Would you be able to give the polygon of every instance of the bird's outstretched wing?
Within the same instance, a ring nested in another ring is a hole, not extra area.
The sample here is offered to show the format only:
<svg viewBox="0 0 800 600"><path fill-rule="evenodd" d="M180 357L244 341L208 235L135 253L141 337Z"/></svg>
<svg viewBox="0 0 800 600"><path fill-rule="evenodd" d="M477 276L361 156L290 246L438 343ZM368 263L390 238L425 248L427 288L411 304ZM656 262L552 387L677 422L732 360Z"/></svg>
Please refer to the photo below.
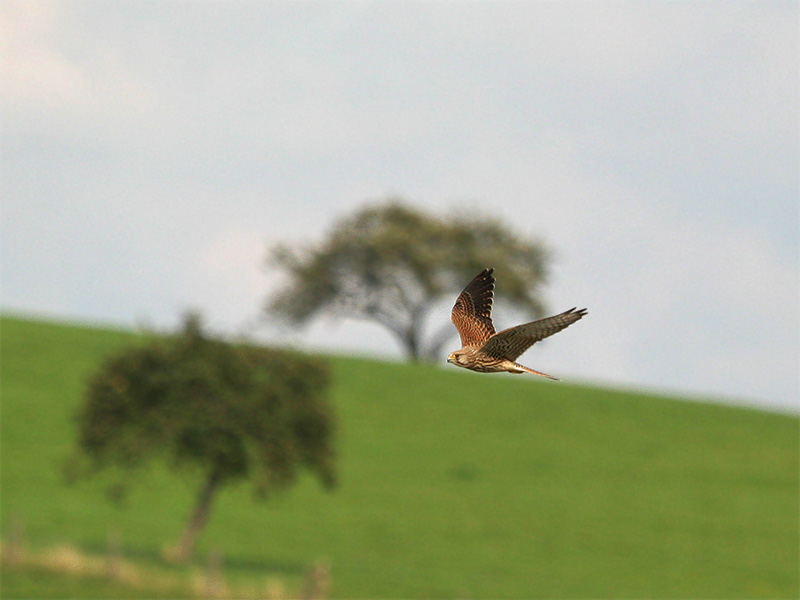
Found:
<svg viewBox="0 0 800 600"><path fill-rule="evenodd" d="M509 328L492 335L481 348L481 352L485 353L497 358L514 361L533 344L550 336L560 331L579 320L588 313L586 309L577 310L573 308L558 315Z"/></svg>
<svg viewBox="0 0 800 600"><path fill-rule="evenodd" d="M489 268L482 271L467 285L457 299L451 313L451 318L460 335L463 347L482 343L492 336L495 332L491 317L494 284L493 269Z"/></svg>

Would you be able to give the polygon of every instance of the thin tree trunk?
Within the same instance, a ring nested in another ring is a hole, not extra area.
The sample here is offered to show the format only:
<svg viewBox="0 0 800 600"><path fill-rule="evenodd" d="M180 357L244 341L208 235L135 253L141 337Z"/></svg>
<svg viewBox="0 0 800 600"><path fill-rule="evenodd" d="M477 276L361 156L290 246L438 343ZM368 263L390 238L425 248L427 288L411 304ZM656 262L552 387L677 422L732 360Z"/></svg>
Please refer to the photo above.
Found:
<svg viewBox="0 0 800 600"><path fill-rule="evenodd" d="M403 331L401 337L410 359L412 362L416 363L428 360L423 348L422 331L425 319L427 308L425 303L421 303L414 306L410 311L408 325Z"/></svg>
<svg viewBox="0 0 800 600"><path fill-rule="evenodd" d="M419 338L416 327L411 326L406 329L402 337L402 340L410 360L415 363L421 361L421 351L419 345Z"/></svg>
<svg viewBox="0 0 800 600"><path fill-rule="evenodd" d="M216 469L212 469L203 487L200 492L193 512L178 543L168 553L170 559L179 562L184 562L192 556L198 538L207 520L215 493L221 480L221 473Z"/></svg>

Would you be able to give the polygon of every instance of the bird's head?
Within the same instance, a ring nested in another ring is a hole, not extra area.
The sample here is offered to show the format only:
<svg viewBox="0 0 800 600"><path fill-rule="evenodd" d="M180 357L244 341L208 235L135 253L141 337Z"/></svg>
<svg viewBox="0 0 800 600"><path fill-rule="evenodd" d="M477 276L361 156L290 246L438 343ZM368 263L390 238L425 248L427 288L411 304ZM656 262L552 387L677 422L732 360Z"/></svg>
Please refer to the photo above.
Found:
<svg viewBox="0 0 800 600"><path fill-rule="evenodd" d="M459 366L463 366L467 362L466 357L467 352L463 350L458 350L451 353L450 354L447 359L447 362Z"/></svg>

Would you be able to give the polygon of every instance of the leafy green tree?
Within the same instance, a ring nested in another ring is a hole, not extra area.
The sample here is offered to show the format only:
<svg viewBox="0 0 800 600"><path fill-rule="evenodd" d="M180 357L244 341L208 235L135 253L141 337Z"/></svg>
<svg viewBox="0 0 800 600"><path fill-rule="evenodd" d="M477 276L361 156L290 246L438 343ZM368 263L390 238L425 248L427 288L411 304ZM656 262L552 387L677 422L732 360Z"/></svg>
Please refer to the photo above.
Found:
<svg viewBox="0 0 800 600"><path fill-rule="evenodd" d="M426 319L431 310L443 301L454 302L455 296L472 277L485 267L494 267L497 278L496 294L533 317L540 316L544 310L538 293L547 276L548 251L539 241L522 238L497 219L483 215L443 217L416 209L397 200L391 199L385 202L369 205L338 221L323 239L316 244L294 247L282 243L271 250L269 260L288 276L286 285L268 300L266 310L268 317L281 319L300 327L320 315L353 318L377 323L392 332L411 360L436 359L443 347L457 333L448 320L425 336Z"/></svg>
<svg viewBox="0 0 800 600"><path fill-rule="evenodd" d="M247 478L251 480L259 497L292 483L301 467L313 471L327 489L335 484L332 410L329 403L329 374L326 363L308 356L250 346L229 344L205 335L198 317L189 314L179 335L151 339L150 343L130 348L110 358L90 380L86 401L79 414L79 439L70 469L75 476L86 475L112 465L129 470L160 456L173 468L200 470L203 480L193 510L182 535L169 554L175 560L189 559L207 518L215 495L222 486Z"/></svg>

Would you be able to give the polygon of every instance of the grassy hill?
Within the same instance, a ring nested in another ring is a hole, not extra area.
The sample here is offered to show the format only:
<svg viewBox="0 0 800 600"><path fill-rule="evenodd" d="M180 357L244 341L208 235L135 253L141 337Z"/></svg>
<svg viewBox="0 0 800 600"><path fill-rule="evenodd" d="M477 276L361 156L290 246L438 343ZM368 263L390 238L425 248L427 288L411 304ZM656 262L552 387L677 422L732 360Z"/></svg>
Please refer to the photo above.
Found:
<svg viewBox="0 0 800 600"><path fill-rule="evenodd" d="M509 376L484 376L448 369L332 357L335 377L334 401L339 423L340 487L329 495L309 478L265 503L254 503L246 485L221 492L199 550L222 550L226 578L245 583L276 576L295 586L310 563L321 559L330 565L333 598L785 598L798 596L798 419L792 416ZM176 474L159 465L137 474L125 507L108 504L102 479L65 487L58 469L74 444L74 418L86 376L107 353L135 340L131 333L7 318L0 322L2 338L2 502L0 520L5 536L12 518L22 522L31 547L67 541L88 552L103 552L110 529L120 533L126 555L138 564L169 571L159 558L162 548L176 539L190 510L199 479ZM3 570L3 597L57 596L37 589L30 576ZM107 587L96 592L90 583L61 597L132 597Z"/></svg>

